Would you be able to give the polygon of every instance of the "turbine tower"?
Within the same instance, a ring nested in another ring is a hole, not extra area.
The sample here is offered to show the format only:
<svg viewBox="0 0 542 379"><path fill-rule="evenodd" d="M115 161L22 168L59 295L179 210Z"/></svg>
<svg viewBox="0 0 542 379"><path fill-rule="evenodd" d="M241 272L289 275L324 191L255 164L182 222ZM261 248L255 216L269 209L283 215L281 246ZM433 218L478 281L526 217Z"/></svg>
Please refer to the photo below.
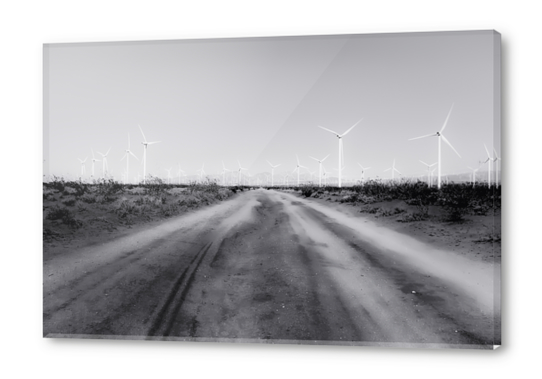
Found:
<svg viewBox="0 0 542 379"><path fill-rule="evenodd" d="M363 184L365 177L365 170L367 170L371 168L372 167L366 167L368 168L363 167L358 161L358 165L361 167L362 171L362 173L361 180Z"/></svg>
<svg viewBox="0 0 542 379"><path fill-rule="evenodd" d="M322 185L322 165L323 161L324 161L329 157L329 153L327 156L320 160L311 156L308 156L313 159L319 163L319 187L323 186Z"/></svg>
<svg viewBox="0 0 542 379"><path fill-rule="evenodd" d="M204 170L204 162L201 169L197 170L198 173L199 171L200 181L201 183L203 180L203 175L205 175L206 174Z"/></svg>
<svg viewBox="0 0 542 379"><path fill-rule="evenodd" d="M156 144L157 143L162 142L160 141L149 142L148 143L142 129L139 124L138 126L142 134L143 138L144 141L140 143L144 146L143 163L143 183L146 184L146 161L147 151L148 145Z"/></svg>
<svg viewBox="0 0 542 379"><path fill-rule="evenodd" d="M129 141L128 147L125 151L125 155L121 158L121 162L125 157L127 161L126 175L124 175L124 184L128 184L127 183L129 176L129 155L131 155L137 160L139 159L131 152L130 147L130 136L128 133L128 143Z"/></svg>
<svg viewBox="0 0 542 379"><path fill-rule="evenodd" d="M274 186L274 169L280 166L281 164L274 165L272 164L268 161L266 162L270 165L272 170L271 175L271 186Z"/></svg>
<svg viewBox="0 0 542 379"><path fill-rule="evenodd" d="M437 185L440 190L441 187L441 138L447 144L448 144L453 151L461 158L459 154L451 144L442 133L446 126L454 106L453 103L445 121L441 129L437 133L422 136L409 139L410 140L414 140L434 136L438 137L438 180Z"/></svg>
<svg viewBox="0 0 542 379"><path fill-rule="evenodd" d="M468 167L471 171L472 169L472 183L474 188L475 186L475 180L476 178L475 173L477 172L479 168L475 169L474 169L469 166Z"/></svg>
<svg viewBox="0 0 542 379"><path fill-rule="evenodd" d="M167 181L168 185L171 184L171 172L172 168L168 168L170 169L165 169L163 170L167 171L168 175L167 176Z"/></svg>
<svg viewBox="0 0 542 379"><path fill-rule="evenodd" d="M342 181L342 171L344 160L343 143L342 138L347 134L358 124L363 120L361 119L351 127L345 132L342 134L340 134L329 129L319 126L320 128L325 130L335 135L339 140L339 162L338 169L339 173L338 186L341 187Z"/></svg>
<svg viewBox="0 0 542 379"><path fill-rule="evenodd" d="M491 163L493 160L493 158L491 157L489 152L485 144L484 143L484 147L486 151L487 155L487 159L483 162L481 163L488 163L488 187L492 186L491 185Z"/></svg>
<svg viewBox="0 0 542 379"><path fill-rule="evenodd" d="M83 160L82 161L79 157L78 159L81 164L81 178L83 177L86 172L86 164L85 164L87 160L88 157L87 157Z"/></svg>
<svg viewBox="0 0 542 379"><path fill-rule="evenodd" d="M499 170L500 166L499 161L501 161L501 159L498 155L494 147L495 158L494 159L495 164L496 180L495 182L496 186L498 185L499 181Z"/></svg>
<svg viewBox="0 0 542 379"><path fill-rule="evenodd" d="M430 165L426 163L425 162L420 160L420 162L426 166L427 168L427 174L428 186L431 186L430 182L431 178L430 180L431 171L431 167L437 164L439 162L436 162Z"/></svg>
<svg viewBox="0 0 542 379"><path fill-rule="evenodd" d="M101 160L96 159L94 155L93 149L91 149L92 154L92 158L91 163L92 161L91 175L93 179L94 177L94 172L95 162L99 161Z"/></svg>
<svg viewBox="0 0 542 379"><path fill-rule="evenodd" d="M304 168L307 169L307 167L303 166L300 164L298 156L296 154L297 163L296 167L292 173L292 174L296 172L297 170L297 186L299 187L300 178L299 177L300 172L300 168Z"/></svg>
<svg viewBox="0 0 542 379"><path fill-rule="evenodd" d="M395 168L395 159L394 159L392 167L389 168L383 171L385 172L389 170L391 170L391 178L393 182L394 179L394 172L396 171L400 174L401 174L399 170Z"/></svg>
<svg viewBox="0 0 542 379"><path fill-rule="evenodd" d="M244 170L248 170L247 168L243 168L241 165L239 159L238 162L238 166L239 164L238 173L238 185L241 185L241 171Z"/></svg>
<svg viewBox="0 0 542 379"><path fill-rule="evenodd" d="M109 153L111 149L110 147L106 154L104 154L100 152L98 152L102 157L102 171L104 179L106 175L107 172L108 174L108 167L107 158L106 158Z"/></svg>
<svg viewBox="0 0 542 379"><path fill-rule="evenodd" d="M179 177L179 186L181 183L182 174L184 174L184 172L181 167L181 164L179 163L178 173Z"/></svg>

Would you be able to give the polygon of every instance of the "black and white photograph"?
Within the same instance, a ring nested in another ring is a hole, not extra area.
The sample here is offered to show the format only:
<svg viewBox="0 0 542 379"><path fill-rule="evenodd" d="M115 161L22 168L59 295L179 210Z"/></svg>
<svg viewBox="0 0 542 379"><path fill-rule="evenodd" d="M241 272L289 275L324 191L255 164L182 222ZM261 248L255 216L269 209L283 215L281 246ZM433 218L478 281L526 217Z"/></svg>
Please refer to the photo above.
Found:
<svg viewBox="0 0 542 379"><path fill-rule="evenodd" d="M501 36L494 30L474 31L166 40L122 42L51 43L43 45L43 337L366 346L429 349L494 349L501 345L501 166Z"/></svg>

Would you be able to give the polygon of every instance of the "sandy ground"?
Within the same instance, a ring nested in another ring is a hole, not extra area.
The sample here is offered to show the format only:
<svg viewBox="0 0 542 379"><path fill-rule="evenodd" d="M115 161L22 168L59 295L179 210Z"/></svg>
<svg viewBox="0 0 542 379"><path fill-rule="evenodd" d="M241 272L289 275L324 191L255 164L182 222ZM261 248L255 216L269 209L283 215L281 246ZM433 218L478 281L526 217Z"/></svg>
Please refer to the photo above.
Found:
<svg viewBox="0 0 542 379"><path fill-rule="evenodd" d="M355 207L319 199L305 199L296 194L265 190L255 190L238 194L230 199L181 216L86 241L76 240L62 244L44 244L44 336L57 337L180 339L202 341L320 343L391 346L492 348L500 343L500 311L499 286L500 260L489 259L487 244L483 253L474 254L466 248L483 244L474 242L450 249L450 242L459 239L445 224L434 226L440 229L433 242L428 233L430 226L408 225L362 213ZM440 237L446 234L455 236L445 241Z"/></svg>

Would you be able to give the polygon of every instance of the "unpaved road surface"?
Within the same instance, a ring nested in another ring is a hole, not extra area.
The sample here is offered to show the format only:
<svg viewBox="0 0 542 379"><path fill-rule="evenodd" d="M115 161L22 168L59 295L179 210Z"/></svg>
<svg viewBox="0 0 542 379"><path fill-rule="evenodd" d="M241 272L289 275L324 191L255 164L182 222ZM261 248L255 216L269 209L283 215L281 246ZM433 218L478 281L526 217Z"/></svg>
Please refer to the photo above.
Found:
<svg viewBox="0 0 542 379"><path fill-rule="evenodd" d="M75 249L69 253L44 256L44 335L50 337L135 338L190 340L351 344L390 346L491 348L500 344L500 299L492 297L498 293L500 265L471 260L440 250L409 237L379 226L361 217L352 217L326 206L288 193L265 190L246 191L220 204L166 221L160 225L102 243Z"/></svg>

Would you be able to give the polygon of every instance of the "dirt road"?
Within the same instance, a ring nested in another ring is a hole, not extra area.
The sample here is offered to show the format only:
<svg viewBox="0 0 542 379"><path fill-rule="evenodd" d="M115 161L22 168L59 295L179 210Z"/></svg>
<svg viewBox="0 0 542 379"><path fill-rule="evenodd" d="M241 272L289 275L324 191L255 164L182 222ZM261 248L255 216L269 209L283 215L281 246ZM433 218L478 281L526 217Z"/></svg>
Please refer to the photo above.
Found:
<svg viewBox="0 0 542 379"><path fill-rule="evenodd" d="M491 348L500 343L499 304L496 276L497 265L474 261L440 250L409 237L381 227L361 217L352 217L332 208L288 193L265 190L247 191L219 204L107 242L79 248L67 254L44 256L44 335L51 337L67 336L151 339L293 342L394 346Z"/></svg>

